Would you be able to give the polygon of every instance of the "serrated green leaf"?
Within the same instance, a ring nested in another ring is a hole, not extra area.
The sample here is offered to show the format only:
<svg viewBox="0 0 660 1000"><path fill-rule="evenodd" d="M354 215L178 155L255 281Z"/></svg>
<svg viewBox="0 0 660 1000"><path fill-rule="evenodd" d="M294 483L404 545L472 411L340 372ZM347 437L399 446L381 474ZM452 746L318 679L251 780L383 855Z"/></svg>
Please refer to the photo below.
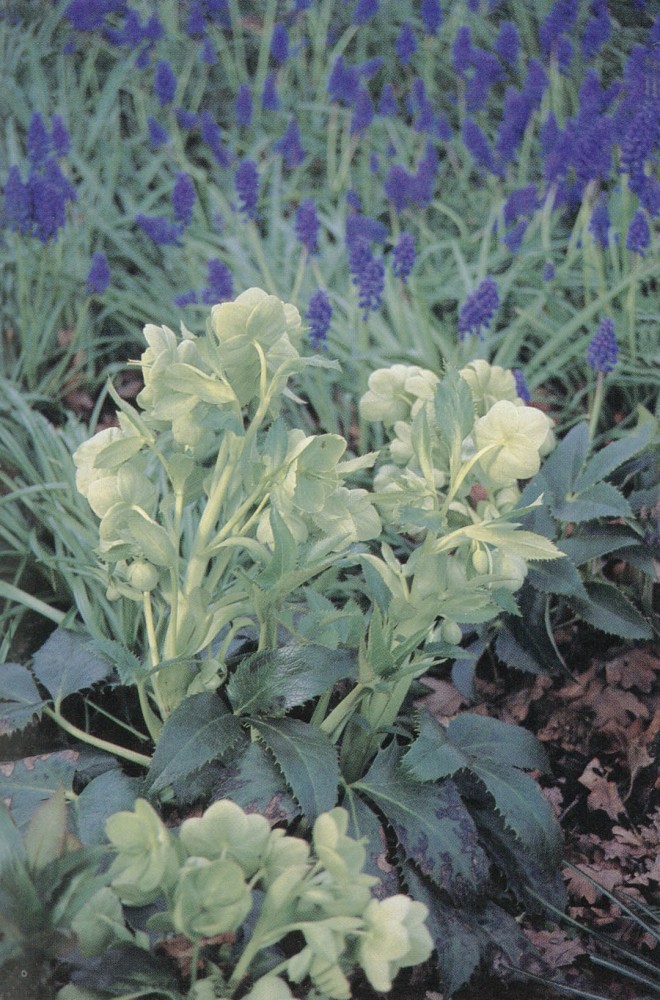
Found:
<svg viewBox="0 0 660 1000"><path fill-rule="evenodd" d="M452 781L448 780L438 784L411 780L410 772L400 765L401 751L393 742L388 748L379 752L364 778L351 786L374 803L392 827L406 856L414 861L421 871L455 898L478 892L489 871L486 858L478 843L476 828Z"/></svg>
<svg viewBox="0 0 660 1000"><path fill-rule="evenodd" d="M426 905L429 912L425 922L434 941L442 985L447 996L451 996L469 981L484 955L484 949L471 912L451 907L439 895L432 884L420 875L413 864L402 858L401 875L410 896Z"/></svg>
<svg viewBox="0 0 660 1000"><path fill-rule="evenodd" d="M527 576L528 583L533 587L545 593L568 595L573 594L586 597L586 592L579 572L574 564L568 559L562 559L531 566Z"/></svg>
<svg viewBox="0 0 660 1000"><path fill-rule="evenodd" d="M271 558L266 569L258 575L257 581L260 586L267 589L277 584L284 574L291 572L295 569L297 562L298 548L294 537L283 518L275 506L270 507L269 516L273 538L273 549Z"/></svg>
<svg viewBox="0 0 660 1000"><path fill-rule="evenodd" d="M43 868L49 863L60 857L63 851L67 832L67 810L64 790L61 786L45 801L41 803L34 813L27 828L24 839L27 862L30 870L34 872Z"/></svg>
<svg viewBox="0 0 660 1000"><path fill-rule="evenodd" d="M593 485L574 496L568 496L562 501L555 504L553 512L558 519L567 522L579 523L601 517L632 517L633 513L627 500L614 486L608 483L601 482Z"/></svg>
<svg viewBox="0 0 660 1000"><path fill-rule="evenodd" d="M570 537L558 540L557 545L577 567L589 561L614 552L622 548L636 544L640 544L638 538L631 529L627 531L620 526L614 528L609 525L593 525L588 528L588 534L581 536L574 532Z"/></svg>
<svg viewBox="0 0 660 1000"><path fill-rule="evenodd" d="M149 672L144 663L120 642L108 639L94 639L89 644L91 649L115 668L122 684L129 685L147 676Z"/></svg>
<svg viewBox="0 0 660 1000"><path fill-rule="evenodd" d="M184 699L167 720L160 735L148 774L149 792L154 793L196 771L209 761L222 758L241 738L244 734L239 720L229 712L219 697L214 692L204 692Z"/></svg>
<svg viewBox="0 0 660 1000"><path fill-rule="evenodd" d="M645 448L653 436L655 429L652 421L641 426L637 433L629 434L617 441L613 442L594 454L587 463L575 484L575 490L580 493L604 479L625 462Z"/></svg>
<svg viewBox="0 0 660 1000"><path fill-rule="evenodd" d="M563 502L567 495L575 490L575 483L580 474L588 453L590 440L587 422L582 422L574 427L559 443L552 453L543 463L541 474L547 487L547 494L545 498L554 513L554 504Z"/></svg>
<svg viewBox="0 0 660 1000"><path fill-rule="evenodd" d="M273 755L292 793L311 825L322 812L332 809L336 805L339 780L339 766L336 748L327 736L316 727L297 719L284 718L280 719L252 719L252 725Z"/></svg>
<svg viewBox="0 0 660 1000"><path fill-rule="evenodd" d="M11 814L17 826L21 829L25 826L38 806L46 799L50 797L61 784L67 792L71 790L76 767L75 756L69 751L60 751L35 758L17 761L5 766L0 773L0 799L9 801Z"/></svg>
<svg viewBox="0 0 660 1000"><path fill-rule="evenodd" d="M240 756L231 759L223 769L213 790L212 801L224 798L228 798L246 810L260 812L273 822L291 822L300 812L300 808L291 796L281 771L274 762L272 755L258 742L251 742Z"/></svg>
<svg viewBox="0 0 660 1000"><path fill-rule="evenodd" d="M118 998L126 994L130 995L131 1000L142 996L150 998L156 996L161 1000L183 1000L177 988L177 979L169 963L165 957L131 945L125 945L108 949L101 955L77 961L75 977L76 983L83 988L97 989Z"/></svg>
<svg viewBox="0 0 660 1000"><path fill-rule="evenodd" d="M359 840L366 837L367 858L364 869L369 874L381 879L380 892L386 895L395 895L399 890L399 882L395 867L388 862L388 847L386 834L380 819L365 801L349 785L346 789L341 805L348 811L349 816L348 835Z"/></svg>
<svg viewBox="0 0 660 1000"><path fill-rule="evenodd" d="M171 568L175 566L177 559L177 553L168 533L163 527L145 514L136 509L129 509L124 513L125 529L133 542L150 562L157 566Z"/></svg>
<svg viewBox="0 0 660 1000"><path fill-rule="evenodd" d="M471 760L470 771L479 778L493 798L495 810L502 816L507 827L517 835L525 847L543 866L552 871L559 865L561 858L561 841L560 830L549 802L543 796L537 783L528 775L509 764L497 763L489 758Z"/></svg>
<svg viewBox="0 0 660 1000"><path fill-rule="evenodd" d="M479 760L486 758L500 764L528 770L536 769L547 772L549 768L549 759L544 748L534 735L524 728L503 722L497 719L471 713L462 713L450 721L447 731L447 738L451 744L470 756Z"/></svg>
<svg viewBox="0 0 660 1000"><path fill-rule="evenodd" d="M402 763L418 781L434 781L440 778L450 777L468 764L468 760L462 752L448 742L446 729L427 710L420 714L418 735L407 752L403 756Z"/></svg>
<svg viewBox="0 0 660 1000"><path fill-rule="evenodd" d="M44 917L41 901L27 870L27 860L23 840L4 802L0 801L0 942L2 939L4 922L13 922L18 926L29 930L31 921L35 932Z"/></svg>
<svg viewBox="0 0 660 1000"><path fill-rule="evenodd" d="M105 821L112 813L124 810L131 810L135 800L140 794L143 782L139 779L127 776L118 768L114 768L94 778L87 784L75 801L78 834L83 845L95 845L105 842Z"/></svg>
<svg viewBox="0 0 660 1000"><path fill-rule="evenodd" d="M478 524L470 525L462 529L462 533L467 537L493 545L507 555L518 556L526 560L544 560L561 558L563 554L552 541L542 536L528 531L516 529L515 525L509 522L485 522Z"/></svg>
<svg viewBox="0 0 660 1000"><path fill-rule="evenodd" d="M91 687L108 677L111 671L108 662L91 649L89 637L58 627L34 655L33 672L37 679L48 691L56 703L69 695Z"/></svg>
<svg viewBox="0 0 660 1000"><path fill-rule="evenodd" d="M471 392L467 383L458 373L457 369L449 368L436 387L434 403L437 426L441 429L443 438L452 444L457 438L460 442L471 433L474 422L474 406Z"/></svg>
<svg viewBox="0 0 660 1000"><path fill-rule="evenodd" d="M354 653L346 650L333 650L317 645L298 645L290 644L273 650L256 653L243 659L233 674L227 686L227 694L237 715L262 714L270 716L282 716L291 708L301 705L332 687L337 681L354 675L356 669Z"/></svg>
<svg viewBox="0 0 660 1000"><path fill-rule="evenodd" d="M562 666L546 626L549 597L541 592L536 590L526 581L516 594L521 614L520 617L504 616L497 635L495 648L498 656L511 667L533 673L554 672ZM534 623L534 627L530 627L530 623Z"/></svg>
<svg viewBox="0 0 660 1000"><path fill-rule="evenodd" d="M573 597L569 599L570 606L587 622L603 632L626 639L652 639L654 635L652 627L636 608L632 605L618 588L608 583L593 581L585 584L589 599L585 601Z"/></svg>
<svg viewBox="0 0 660 1000"><path fill-rule="evenodd" d="M42 709L46 703L40 696L32 675L27 667L14 663L0 664L0 732L6 735L22 730L32 722L35 716L40 716Z"/></svg>

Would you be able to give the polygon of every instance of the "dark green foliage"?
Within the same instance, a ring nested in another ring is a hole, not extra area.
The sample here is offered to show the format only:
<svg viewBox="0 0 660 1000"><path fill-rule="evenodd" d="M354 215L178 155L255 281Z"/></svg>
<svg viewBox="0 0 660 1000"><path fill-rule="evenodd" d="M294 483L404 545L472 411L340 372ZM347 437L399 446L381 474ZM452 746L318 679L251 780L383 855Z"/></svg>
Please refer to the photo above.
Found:
<svg viewBox="0 0 660 1000"><path fill-rule="evenodd" d="M88 636L58 627L34 656L33 672L38 681L46 688L54 701L58 703L69 695L91 687L95 684L107 678L111 671L108 661L91 650Z"/></svg>
<svg viewBox="0 0 660 1000"><path fill-rule="evenodd" d="M35 717L39 717L42 709L46 703L40 696L31 672L27 667L14 663L7 663L2 665L0 673L0 720L3 730L7 735L23 729L31 723Z"/></svg>
<svg viewBox="0 0 660 1000"><path fill-rule="evenodd" d="M142 779L128 777L118 767L112 767L89 782L76 799L75 808L78 835L85 846L105 843L105 820L115 812L132 808L135 798L141 793Z"/></svg>
<svg viewBox="0 0 660 1000"><path fill-rule="evenodd" d="M653 462L652 450L653 424L649 421L634 432L589 455L590 447L589 431L586 423L577 424L562 440L524 491L519 505L524 506L542 496L544 504L524 516L525 527L553 540L568 558L534 564L530 569L524 586L517 596L523 620L504 614L497 635L495 649L501 660L518 669L533 672L555 672L561 665L551 635L551 595L559 601L559 613L564 605L598 630L629 640L653 638L653 631L645 615L617 588L598 575L591 579L595 562L611 555L627 559L644 572L652 572L652 560L647 550L631 504L620 488L625 482L625 464L638 455L637 465ZM619 480L616 484L606 479L617 472Z"/></svg>

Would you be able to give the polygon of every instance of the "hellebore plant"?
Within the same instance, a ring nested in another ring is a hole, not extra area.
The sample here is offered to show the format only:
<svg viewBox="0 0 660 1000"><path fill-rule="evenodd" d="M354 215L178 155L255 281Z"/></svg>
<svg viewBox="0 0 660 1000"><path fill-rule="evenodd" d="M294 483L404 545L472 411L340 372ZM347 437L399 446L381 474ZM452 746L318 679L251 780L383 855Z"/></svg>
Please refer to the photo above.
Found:
<svg viewBox="0 0 660 1000"><path fill-rule="evenodd" d="M313 826L312 845L271 826L263 816L247 813L227 799L213 803L202 816L184 820L177 837L144 799L137 799L133 812L117 812L107 820L107 831L115 856L107 875L117 903L129 908L155 904L146 926L153 932L181 934L193 944L190 997L229 998L239 994L251 1000L292 997L284 976L294 983L309 977L323 996L346 1000L352 995L346 973L361 966L374 989L388 992L399 969L427 961L434 945L425 924L428 907L401 894L379 900L371 895L379 879L363 872L367 854L364 844L347 835L348 813L339 807L319 816ZM125 932L114 942L99 934L99 923L107 927L103 911L95 917L93 897L87 906L87 922L78 921L78 947L87 957L126 940ZM197 981L200 952L206 945L208 953L220 937L219 961L206 961L206 977ZM267 969L246 993L241 991L263 951L269 955ZM278 946L286 938L290 942L285 954ZM299 951L292 950L298 934Z"/></svg>

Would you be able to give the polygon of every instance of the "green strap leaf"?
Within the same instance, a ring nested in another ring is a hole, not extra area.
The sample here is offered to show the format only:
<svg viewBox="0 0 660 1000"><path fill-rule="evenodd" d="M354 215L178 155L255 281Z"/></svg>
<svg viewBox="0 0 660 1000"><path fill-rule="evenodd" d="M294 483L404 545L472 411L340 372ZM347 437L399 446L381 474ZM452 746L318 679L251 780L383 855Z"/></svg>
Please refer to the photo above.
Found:
<svg viewBox="0 0 660 1000"><path fill-rule="evenodd" d="M37 679L48 691L55 702L59 702L69 695L91 687L109 676L111 669L106 659L94 652L90 646L90 637L58 627L34 655L33 672Z"/></svg>
<svg viewBox="0 0 660 1000"><path fill-rule="evenodd" d="M256 653L243 659L233 674L227 686L228 696L237 715L253 715L282 716L290 709L300 705L321 694L340 680L354 675L356 670L355 654L347 650L331 650L321 646L289 644L277 649Z"/></svg>
<svg viewBox="0 0 660 1000"><path fill-rule="evenodd" d="M61 786L52 796L41 804L34 812L26 831L24 840L28 866L34 872L44 868L48 863L56 860L63 853L67 829L67 810L64 790Z"/></svg>
<svg viewBox="0 0 660 1000"><path fill-rule="evenodd" d="M252 719L252 725L273 755L304 815L312 825L320 813L332 809L336 804L340 773L336 749L328 737L316 727L297 719L285 718L281 719Z"/></svg>
<svg viewBox="0 0 660 1000"><path fill-rule="evenodd" d="M185 698L167 720L159 738L148 775L149 791L154 793L196 771L209 761L223 757L244 735L240 721L229 712L219 697L212 692L205 692Z"/></svg>
<svg viewBox="0 0 660 1000"><path fill-rule="evenodd" d="M31 673L27 667L14 663L5 663L0 668L0 731L7 735L23 729L31 723L35 716L39 716L46 702L41 698Z"/></svg>
<svg viewBox="0 0 660 1000"><path fill-rule="evenodd" d="M446 780L440 784L412 781L410 772L400 765L401 749L394 743L379 752L364 778L351 786L374 803L392 827L406 856L415 862L422 872L456 899L479 891L488 873L487 859L477 841L476 828L452 781Z"/></svg>

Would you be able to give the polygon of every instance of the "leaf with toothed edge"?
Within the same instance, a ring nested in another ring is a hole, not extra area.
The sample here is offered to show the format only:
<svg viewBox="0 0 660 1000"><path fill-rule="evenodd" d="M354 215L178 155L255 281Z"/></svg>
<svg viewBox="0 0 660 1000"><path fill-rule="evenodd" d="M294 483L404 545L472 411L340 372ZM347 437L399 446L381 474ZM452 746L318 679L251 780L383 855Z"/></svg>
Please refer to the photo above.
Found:
<svg viewBox="0 0 660 1000"><path fill-rule="evenodd" d="M476 827L453 782L449 780L437 783L416 781L401 764L401 750L393 741L386 749L379 752L364 778L352 784L352 789L369 799L380 811L394 831L406 856L414 861L423 873L456 899L480 892L488 873L487 859L477 840Z"/></svg>

